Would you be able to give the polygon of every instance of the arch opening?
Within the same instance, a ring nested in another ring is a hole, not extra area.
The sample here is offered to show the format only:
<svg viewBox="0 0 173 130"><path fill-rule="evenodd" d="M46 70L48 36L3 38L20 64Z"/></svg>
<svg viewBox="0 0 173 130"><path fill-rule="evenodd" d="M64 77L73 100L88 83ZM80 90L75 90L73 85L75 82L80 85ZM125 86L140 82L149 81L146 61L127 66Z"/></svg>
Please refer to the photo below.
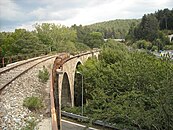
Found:
<svg viewBox="0 0 173 130"><path fill-rule="evenodd" d="M171 42L173 42L173 37L172 35L170 43Z"/></svg>
<svg viewBox="0 0 173 130"><path fill-rule="evenodd" d="M79 70L79 66L82 65L81 62L78 62L76 66L76 70L74 82L74 106L78 107L81 106L82 106L82 88L83 86L84 88L84 76L80 73L76 72ZM86 89L83 88L83 100L83 104L86 104L85 91L84 90Z"/></svg>
<svg viewBox="0 0 173 130"><path fill-rule="evenodd" d="M71 95L70 86L69 79L67 75L67 73L64 73L62 84L62 88L61 101L62 109L64 107L68 107L66 106L71 107L72 106Z"/></svg>

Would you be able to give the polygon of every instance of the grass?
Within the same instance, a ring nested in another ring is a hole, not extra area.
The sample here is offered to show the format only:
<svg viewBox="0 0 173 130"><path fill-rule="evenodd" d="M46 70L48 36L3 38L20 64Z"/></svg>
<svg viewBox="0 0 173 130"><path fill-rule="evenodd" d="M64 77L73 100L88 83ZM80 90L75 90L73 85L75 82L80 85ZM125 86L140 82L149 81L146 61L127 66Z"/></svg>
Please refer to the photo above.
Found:
<svg viewBox="0 0 173 130"><path fill-rule="evenodd" d="M34 111L32 110L37 110L43 107L43 103L41 99L38 97L30 96L32 97L29 97L25 98L23 102L23 106L27 107L29 110Z"/></svg>

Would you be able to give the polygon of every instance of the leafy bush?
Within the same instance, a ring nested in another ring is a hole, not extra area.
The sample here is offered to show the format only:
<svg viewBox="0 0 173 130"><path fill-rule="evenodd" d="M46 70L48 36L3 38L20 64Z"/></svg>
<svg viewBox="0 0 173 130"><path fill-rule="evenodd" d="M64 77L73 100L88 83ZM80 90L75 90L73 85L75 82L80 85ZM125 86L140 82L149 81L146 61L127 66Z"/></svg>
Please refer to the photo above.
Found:
<svg viewBox="0 0 173 130"><path fill-rule="evenodd" d="M43 66L43 70L39 70L38 78L39 78L41 82L46 83L49 78L49 74L50 75L48 71L45 67L46 66Z"/></svg>
<svg viewBox="0 0 173 130"><path fill-rule="evenodd" d="M138 47L137 48L141 49L141 48L150 50L152 46L151 42L150 42L143 40L138 40L140 41L136 41L134 44ZM133 46L134 46L134 45L133 44Z"/></svg>
<svg viewBox="0 0 173 130"><path fill-rule="evenodd" d="M29 110L36 110L42 108L40 107L44 107L43 106L42 100L38 97L31 96L33 97L28 97L24 99L23 104L23 106L27 107Z"/></svg>
<svg viewBox="0 0 173 130"><path fill-rule="evenodd" d="M157 46L153 46L151 50L154 51L158 51L158 47Z"/></svg>
<svg viewBox="0 0 173 130"><path fill-rule="evenodd" d="M165 45L164 50L173 50L173 45Z"/></svg>

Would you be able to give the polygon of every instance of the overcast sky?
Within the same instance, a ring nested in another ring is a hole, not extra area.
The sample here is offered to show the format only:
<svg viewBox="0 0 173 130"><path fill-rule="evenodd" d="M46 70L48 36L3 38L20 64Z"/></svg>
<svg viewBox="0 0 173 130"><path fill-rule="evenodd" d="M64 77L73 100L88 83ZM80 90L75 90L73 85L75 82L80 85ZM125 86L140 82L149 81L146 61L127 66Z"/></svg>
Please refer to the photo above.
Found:
<svg viewBox="0 0 173 130"><path fill-rule="evenodd" d="M80 24L85 25L105 21L117 19L123 19L142 18L143 14L152 13L160 9L168 8L171 9L173 8L173 0L0 0L0 31L14 31L15 28L25 28L31 30L35 23L41 23L45 22L54 23L60 24L68 26L75 24L79 25Z"/></svg>

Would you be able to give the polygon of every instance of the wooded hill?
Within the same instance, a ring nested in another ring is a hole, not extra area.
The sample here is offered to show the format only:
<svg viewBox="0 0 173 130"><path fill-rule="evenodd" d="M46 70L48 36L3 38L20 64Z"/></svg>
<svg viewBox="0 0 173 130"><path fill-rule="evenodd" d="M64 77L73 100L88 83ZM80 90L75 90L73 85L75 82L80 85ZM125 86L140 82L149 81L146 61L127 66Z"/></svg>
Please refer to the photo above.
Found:
<svg viewBox="0 0 173 130"><path fill-rule="evenodd" d="M139 19L116 19L118 20L113 20L101 22L85 26L91 29L92 31L101 32L103 35L105 39L112 38L125 38L125 37L127 34L131 26L135 26L139 24L142 21Z"/></svg>

